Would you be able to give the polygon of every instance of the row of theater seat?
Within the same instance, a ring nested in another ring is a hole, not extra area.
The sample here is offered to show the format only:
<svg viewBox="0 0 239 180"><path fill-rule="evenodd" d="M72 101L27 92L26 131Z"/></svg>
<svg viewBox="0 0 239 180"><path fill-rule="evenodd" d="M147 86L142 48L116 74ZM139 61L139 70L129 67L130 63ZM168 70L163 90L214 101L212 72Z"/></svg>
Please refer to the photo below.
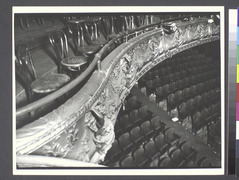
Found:
<svg viewBox="0 0 239 180"><path fill-rule="evenodd" d="M212 104L218 102L220 99L220 90L216 89L211 90L195 96L188 99L186 99L181 102L176 106L178 111L180 121L182 122L186 117L192 114L196 111L200 111L202 108L207 107ZM168 105L172 107L170 100ZM216 107L219 108L220 110L220 107Z"/></svg>
<svg viewBox="0 0 239 180"><path fill-rule="evenodd" d="M214 76L215 78L220 73L219 68L217 64L217 62L211 60L211 58L200 58L196 56L196 57L192 59L191 59L187 57L182 58L182 59L184 63L176 63L181 59L176 58L168 59L165 61L156 66L151 70L144 75L139 81L139 87L147 86L145 85L148 81L150 85L150 80L154 80L153 84L157 84L161 85L172 82L173 81L177 81L178 79L182 79L188 77L201 74L202 75L197 77L198 81L202 81ZM198 61L200 64L195 65L195 58L197 63ZM187 64L191 64L190 66ZM194 80L192 83L195 82Z"/></svg>
<svg viewBox="0 0 239 180"><path fill-rule="evenodd" d="M175 72L179 72L185 70L189 71L188 70L199 67L199 69L202 68L205 70L211 69L213 65L214 67L219 65L216 63L218 62L213 61L212 58L198 55L194 55L189 57L186 56L182 58L173 57L162 62L153 68L147 73L145 75L146 80L149 80L156 76L156 75L161 76ZM196 71L192 71L192 73L194 72Z"/></svg>
<svg viewBox="0 0 239 180"><path fill-rule="evenodd" d="M181 89L190 85L194 85L199 83L203 83L204 82L209 84L220 84L220 79L218 76L219 71L217 69L210 71L209 71L204 72L204 71L199 73L188 75L186 71L176 72L172 74L165 75L160 77L159 76L155 76L153 79L147 80L145 79L147 78L142 77L143 79L144 80L140 79L139 83L139 87L142 88L144 87L148 90L146 91L148 95L151 94L156 91L157 88L163 88L163 86L167 86L173 88L172 92L178 89Z"/></svg>
<svg viewBox="0 0 239 180"><path fill-rule="evenodd" d="M145 118L139 116L141 121L134 124L128 119L130 126L124 129L123 133L119 134L120 133L116 134L116 138L111 148L108 152L104 164L113 167L152 167L162 168L173 167L191 167L193 164L196 168L201 166L195 160L197 153L190 145L188 142L180 142L180 137L176 134L174 129L168 127L161 121L159 116L152 116ZM119 125L116 124L115 129L116 133L118 131ZM151 112L145 108L148 106L141 106L147 111ZM131 96L128 100L129 101L135 96Z"/></svg>
<svg viewBox="0 0 239 180"><path fill-rule="evenodd" d="M203 102L204 104L208 103L213 102L217 99L220 99L220 91L216 82L214 85L213 81L208 80L209 83L200 83L199 83L195 85L192 85L181 90L173 90L173 88L170 89L169 87L157 88L156 91L156 102L158 103L164 99L168 100L167 101L167 111L169 111L176 107L181 103L184 101L185 102L190 99L196 98L196 103L200 104L201 103L197 100L202 98L200 97L206 98L207 96L207 99L202 99L204 100ZM212 79L215 80L217 79Z"/></svg>
<svg viewBox="0 0 239 180"><path fill-rule="evenodd" d="M192 114L192 131L195 133L197 133L198 130L205 126L209 126L212 122L217 121L220 115L220 102L218 102L218 103L210 105L207 109L207 107L205 107L200 111L196 111L196 112Z"/></svg>

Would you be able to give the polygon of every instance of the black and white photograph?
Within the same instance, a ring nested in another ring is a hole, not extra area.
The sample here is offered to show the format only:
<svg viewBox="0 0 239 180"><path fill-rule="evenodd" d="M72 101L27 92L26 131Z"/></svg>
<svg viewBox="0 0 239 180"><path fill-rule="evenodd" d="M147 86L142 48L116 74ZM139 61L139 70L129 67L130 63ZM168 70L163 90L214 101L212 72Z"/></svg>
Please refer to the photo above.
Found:
<svg viewBox="0 0 239 180"><path fill-rule="evenodd" d="M225 145L225 97L224 23L224 7L218 6L170 6L164 7L156 6L152 7L148 6L80 7L76 6L72 7L28 7L14 6L13 11L12 51L13 121L13 174L18 175L140 175L171 175L172 173L180 175L224 175Z"/></svg>

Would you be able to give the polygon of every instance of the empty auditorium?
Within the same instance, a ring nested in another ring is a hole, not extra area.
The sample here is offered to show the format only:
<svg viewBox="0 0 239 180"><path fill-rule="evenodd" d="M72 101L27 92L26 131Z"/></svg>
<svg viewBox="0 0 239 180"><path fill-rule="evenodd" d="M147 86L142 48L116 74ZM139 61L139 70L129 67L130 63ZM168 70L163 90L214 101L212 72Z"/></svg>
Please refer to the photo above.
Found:
<svg viewBox="0 0 239 180"><path fill-rule="evenodd" d="M13 100L15 109L13 121L14 129L14 152L16 159L16 169L67 169L72 168L113 169L160 169L216 169L222 167L223 150L223 129L224 123L222 111L223 83L222 56L221 13L214 12L164 12L138 13L132 12L98 13L15 13L13 28Z"/></svg>

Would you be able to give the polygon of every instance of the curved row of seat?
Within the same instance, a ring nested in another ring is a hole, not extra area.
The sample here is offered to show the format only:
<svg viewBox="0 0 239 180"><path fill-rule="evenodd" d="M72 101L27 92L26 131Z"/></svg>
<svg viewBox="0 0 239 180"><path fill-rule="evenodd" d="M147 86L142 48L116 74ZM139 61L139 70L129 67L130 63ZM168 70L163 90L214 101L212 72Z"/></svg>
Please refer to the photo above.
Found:
<svg viewBox="0 0 239 180"><path fill-rule="evenodd" d="M140 122L132 123L130 118L125 120L125 124L121 124L122 119L119 119L119 124L116 123L115 128L116 134L116 138L107 154L106 160L102 163L110 167L132 168L143 167L145 168L150 167L164 168L171 167L169 168L180 167L199 167L201 166L198 159L196 159L197 153L191 146L189 142L181 141L179 136L176 134L174 129L167 127L167 125L161 121L159 116L155 116L141 117L139 114ZM149 111L146 105L139 108L145 108L145 111ZM123 132L119 133L118 128L123 129ZM124 114L120 118L124 117L128 114ZM136 96L131 96L128 100L129 102L132 97ZM138 109L136 109L131 111L133 112ZM129 123L127 125L126 121Z"/></svg>

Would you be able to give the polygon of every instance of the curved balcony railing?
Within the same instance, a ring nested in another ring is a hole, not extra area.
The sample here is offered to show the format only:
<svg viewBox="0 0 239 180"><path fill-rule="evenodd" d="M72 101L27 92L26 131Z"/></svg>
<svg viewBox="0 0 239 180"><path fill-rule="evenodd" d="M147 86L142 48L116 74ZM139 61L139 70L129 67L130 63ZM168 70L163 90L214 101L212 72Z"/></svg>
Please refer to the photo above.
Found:
<svg viewBox="0 0 239 180"><path fill-rule="evenodd" d="M95 57L91 65L77 78L65 87L33 104L18 110L17 116L30 111L46 101L48 102L65 93L76 85L98 64L98 69L94 71L87 83L77 93L58 108L44 116L16 131L16 151L17 155L31 154L32 155L52 156L78 160L84 162L97 163L103 160L115 137L114 132L114 126L118 113L123 102L130 90L145 73L159 63L172 56L180 52L193 47L220 39L220 25L211 19L207 18L194 18L186 21L178 20L154 24L129 32L120 34L112 40L107 43ZM104 54L108 48L118 40L124 38L124 43L121 44L105 57ZM148 31L143 33L140 31Z"/></svg>

